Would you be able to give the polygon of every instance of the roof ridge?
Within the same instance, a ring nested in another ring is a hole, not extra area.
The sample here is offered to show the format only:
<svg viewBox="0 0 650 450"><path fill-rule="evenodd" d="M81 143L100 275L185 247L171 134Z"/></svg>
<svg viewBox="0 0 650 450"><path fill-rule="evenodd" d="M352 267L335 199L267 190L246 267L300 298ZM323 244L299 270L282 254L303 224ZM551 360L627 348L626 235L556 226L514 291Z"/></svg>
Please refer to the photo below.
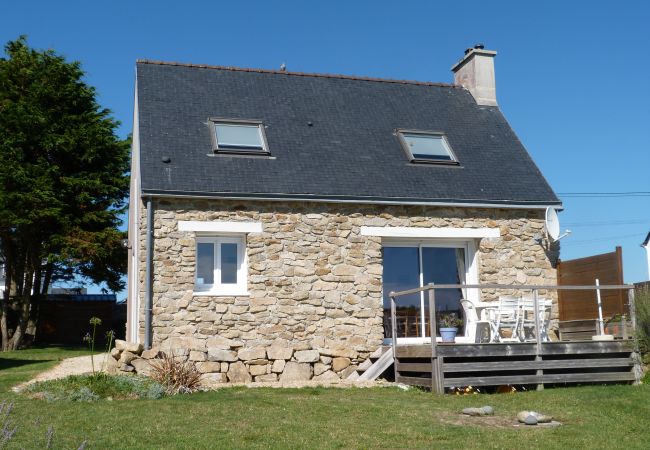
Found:
<svg viewBox="0 0 650 450"><path fill-rule="evenodd" d="M427 86L445 87L454 88L463 88L461 86L450 83L420 81L412 80L403 80L355 76L351 75L298 72L253 68L243 68L231 66L225 66L198 64L141 59L137 59L135 63L176 66L193 68L212 69L219 70L240 72L263 73L306 77L325 78L342 79L362 81L380 82L398 84L409 84Z"/></svg>

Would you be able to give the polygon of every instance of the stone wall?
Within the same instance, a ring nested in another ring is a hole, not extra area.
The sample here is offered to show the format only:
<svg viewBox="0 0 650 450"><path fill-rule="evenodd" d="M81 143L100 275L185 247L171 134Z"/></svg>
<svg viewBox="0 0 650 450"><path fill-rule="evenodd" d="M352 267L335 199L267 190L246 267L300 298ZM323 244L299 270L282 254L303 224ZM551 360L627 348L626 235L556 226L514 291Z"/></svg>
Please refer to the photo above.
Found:
<svg viewBox="0 0 650 450"><path fill-rule="evenodd" d="M220 364L218 373L228 373L234 367L244 367L251 377L267 377L282 376L280 360L310 365L311 374L333 363L331 357L344 357L350 360L349 366L334 372L341 376L349 374L381 345L383 336L381 287L382 267L380 238L360 235L360 226L456 227L474 228L487 227L500 229L501 237L481 240L478 249L479 279L481 283L519 283L556 284L555 264L558 249L548 252L534 239L544 231L543 211L397 206L384 206L307 203L252 202L190 200L155 200L153 344L158 348L185 349L188 357L213 368ZM210 297L193 295L195 258L195 233L178 231L180 220L211 221L258 221L263 223L263 233L248 234L247 243L249 297ZM140 221L141 269L140 275L141 299L144 299L145 235L145 211ZM291 349L291 358L274 359L268 352L269 347ZM236 353L235 361L220 361L216 359L217 350ZM258 351L255 364L240 355ZM300 362L305 354L313 360L318 353L317 361ZM144 315L141 308L141 334ZM485 298L495 294L486 292Z"/></svg>

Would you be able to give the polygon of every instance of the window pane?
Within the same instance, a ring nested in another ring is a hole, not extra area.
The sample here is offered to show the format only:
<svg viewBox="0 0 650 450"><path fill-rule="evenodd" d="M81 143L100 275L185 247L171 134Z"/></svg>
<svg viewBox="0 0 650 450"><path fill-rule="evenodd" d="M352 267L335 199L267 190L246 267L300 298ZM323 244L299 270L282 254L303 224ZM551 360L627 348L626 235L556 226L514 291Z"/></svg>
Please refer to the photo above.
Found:
<svg viewBox="0 0 650 450"><path fill-rule="evenodd" d="M257 125L242 125L216 124L215 128L218 146L220 148L247 149L263 149L259 126Z"/></svg>
<svg viewBox="0 0 650 450"><path fill-rule="evenodd" d="M197 243L197 284L202 285L209 285L214 284L214 245L211 243Z"/></svg>
<svg viewBox="0 0 650 450"><path fill-rule="evenodd" d="M461 284L465 282L464 272L465 272L464 250L460 248L436 248L424 247L422 249L423 281L425 285L430 283L437 284ZM460 301L463 297L463 292L459 289L442 289L436 291L436 313L438 321L442 315L449 314L454 314L459 318L463 318L463 309Z"/></svg>
<svg viewBox="0 0 650 450"><path fill-rule="evenodd" d="M410 151L414 158L419 159L448 160L452 160L451 154L442 136L409 134L403 134L404 140L405 140Z"/></svg>
<svg viewBox="0 0 650 450"><path fill-rule="evenodd" d="M417 247L383 247L383 295L384 317L384 337L392 338L391 315L391 309L389 293L420 287L419 270L419 255ZM396 311L397 337L421 337L422 321L421 297L419 293L396 298Z"/></svg>
<svg viewBox="0 0 650 450"><path fill-rule="evenodd" d="M231 243L223 243L221 246L221 252L220 256L221 260L221 284L237 284L237 272L238 268L237 259L237 244Z"/></svg>

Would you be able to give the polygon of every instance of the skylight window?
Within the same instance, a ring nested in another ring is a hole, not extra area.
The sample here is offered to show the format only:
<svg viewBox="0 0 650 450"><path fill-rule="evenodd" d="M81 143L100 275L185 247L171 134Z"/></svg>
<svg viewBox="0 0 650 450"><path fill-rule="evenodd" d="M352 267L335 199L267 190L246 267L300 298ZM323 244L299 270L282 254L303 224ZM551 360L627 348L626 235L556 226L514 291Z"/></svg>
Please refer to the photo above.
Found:
<svg viewBox="0 0 650 450"><path fill-rule="evenodd" d="M398 135L401 143L407 155L412 162L422 162L450 164L457 164L457 161L444 135L440 133L408 131L398 131Z"/></svg>
<svg viewBox="0 0 650 450"><path fill-rule="evenodd" d="M268 154L269 152L267 147L262 124L258 122L244 121L223 121L213 118L212 122L214 150L218 153L263 154Z"/></svg>

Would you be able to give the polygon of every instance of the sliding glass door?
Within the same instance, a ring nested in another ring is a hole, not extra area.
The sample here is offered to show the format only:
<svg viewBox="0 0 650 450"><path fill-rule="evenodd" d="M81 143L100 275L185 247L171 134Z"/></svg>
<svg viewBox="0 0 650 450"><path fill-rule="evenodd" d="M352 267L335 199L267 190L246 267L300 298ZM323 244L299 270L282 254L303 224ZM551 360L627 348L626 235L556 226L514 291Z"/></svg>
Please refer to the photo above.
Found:
<svg viewBox="0 0 650 450"><path fill-rule="evenodd" d="M385 244L383 248L383 284L384 306L384 325L385 337L392 337L389 293L423 286L430 283L437 284L465 284L467 273L467 247L462 244L395 243L397 244ZM398 298L396 314L397 324L397 337L402 338L421 338L430 335L428 304L428 299L424 292ZM438 318L444 314L456 314L458 318L463 318L463 310L460 300L464 296L460 289L436 290L436 314Z"/></svg>

